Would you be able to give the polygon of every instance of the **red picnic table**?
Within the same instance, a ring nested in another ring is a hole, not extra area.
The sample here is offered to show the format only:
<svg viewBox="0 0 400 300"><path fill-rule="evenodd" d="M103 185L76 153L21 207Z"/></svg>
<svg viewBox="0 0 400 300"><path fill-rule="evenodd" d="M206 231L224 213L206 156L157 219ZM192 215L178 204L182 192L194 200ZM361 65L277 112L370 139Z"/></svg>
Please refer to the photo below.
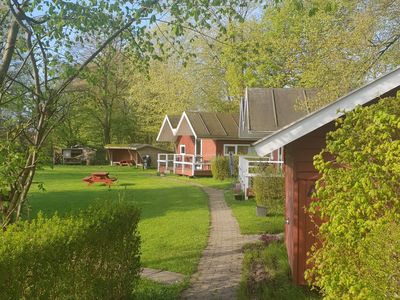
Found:
<svg viewBox="0 0 400 300"><path fill-rule="evenodd" d="M88 183L87 187L97 182L100 183L104 183L110 187L112 183L118 179L114 177L109 177L109 173L107 172L95 172L88 176L86 177L81 180Z"/></svg>

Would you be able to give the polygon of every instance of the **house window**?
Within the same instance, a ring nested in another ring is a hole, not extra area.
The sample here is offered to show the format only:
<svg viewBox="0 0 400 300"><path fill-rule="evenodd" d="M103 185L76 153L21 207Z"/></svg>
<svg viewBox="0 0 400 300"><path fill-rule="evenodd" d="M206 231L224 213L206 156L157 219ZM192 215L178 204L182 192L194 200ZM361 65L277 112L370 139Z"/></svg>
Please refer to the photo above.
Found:
<svg viewBox="0 0 400 300"><path fill-rule="evenodd" d="M202 153L202 141L201 139L197 139L196 142L196 155L201 155Z"/></svg>
<svg viewBox="0 0 400 300"><path fill-rule="evenodd" d="M186 145L180 145L180 154L185 154L186 152Z"/></svg>
<svg viewBox="0 0 400 300"><path fill-rule="evenodd" d="M224 147L224 155L226 156L230 154L231 153L235 155L244 155L248 154L248 152L250 145L245 145L229 144L225 144Z"/></svg>
<svg viewBox="0 0 400 300"><path fill-rule="evenodd" d="M240 155L246 155L248 154L249 146L247 145L238 145L237 148L237 154Z"/></svg>

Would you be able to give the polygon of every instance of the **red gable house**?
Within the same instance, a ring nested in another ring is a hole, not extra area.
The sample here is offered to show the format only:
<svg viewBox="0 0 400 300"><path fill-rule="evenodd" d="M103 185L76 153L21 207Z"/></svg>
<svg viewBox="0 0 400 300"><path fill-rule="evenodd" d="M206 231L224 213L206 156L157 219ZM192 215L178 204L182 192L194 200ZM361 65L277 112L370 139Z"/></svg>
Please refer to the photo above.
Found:
<svg viewBox="0 0 400 300"><path fill-rule="evenodd" d="M254 144L257 155L264 156L284 146L284 165L286 194L285 199L285 216L286 220L285 231L285 242L294 282L300 284L305 284L304 273L307 268L307 253L314 242L315 225L311 223L309 216L305 213L304 208L310 204L313 186L319 175L313 165L313 157L325 147L326 134L335 128L334 124L335 120L343 115L343 111L353 110L358 105L366 105L374 103L380 98L396 95L400 88L400 68L393 71L358 89L317 111L297 121L258 141Z"/></svg>
<svg viewBox="0 0 400 300"><path fill-rule="evenodd" d="M247 154L250 146L256 139L254 138L240 138L238 134L239 132L239 116L234 114L222 113L200 112L184 112L177 123L177 116L167 116L165 117L157 138L157 142L172 142L175 146L175 155L163 154L159 155L158 164L159 172L164 172L168 170L178 174L190 176L210 176L211 172L210 163L211 159L218 155L241 154Z"/></svg>

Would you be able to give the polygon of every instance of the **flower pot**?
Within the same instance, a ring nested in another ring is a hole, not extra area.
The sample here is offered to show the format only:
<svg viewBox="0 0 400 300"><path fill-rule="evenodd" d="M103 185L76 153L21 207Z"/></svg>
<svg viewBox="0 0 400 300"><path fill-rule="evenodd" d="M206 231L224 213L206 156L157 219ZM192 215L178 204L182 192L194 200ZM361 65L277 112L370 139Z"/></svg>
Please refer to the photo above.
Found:
<svg viewBox="0 0 400 300"><path fill-rule="evenodd" d="M256 208L256 212L257 216L261 217L265 217L267 214L267 208L262 206L258 206L257 204Z"/></svg>

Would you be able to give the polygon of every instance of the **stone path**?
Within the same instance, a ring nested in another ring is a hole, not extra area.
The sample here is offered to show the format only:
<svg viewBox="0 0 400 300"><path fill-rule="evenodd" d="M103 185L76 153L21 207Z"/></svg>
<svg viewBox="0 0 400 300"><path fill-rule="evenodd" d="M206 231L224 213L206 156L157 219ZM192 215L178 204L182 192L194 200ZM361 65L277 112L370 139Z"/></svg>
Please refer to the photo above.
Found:
<svg viewBox="0 0 400 300"><path fill-rule="evenodd" d="M142 277L158 282L165 284L173 284L178 283L183 281L185 276L183 274L172 272L154 269L147 268L143 268L141 274Z"/></svg>
<svg viewBox="0 0 400 300"><path fill-rule="evenodd" d="M223 191L207 187L202 187L209 197L209 202L211 214L211 229L207 247L204 251L198 267L198 271L193 275L190 281L190 287L182 293L182 299L220 299L235 299L238 286L240 282L243 257L242 248L244 244L258 241L259 235L253 235L245 236L240 234L239 226L230 209L225 202Z"/></svg>

